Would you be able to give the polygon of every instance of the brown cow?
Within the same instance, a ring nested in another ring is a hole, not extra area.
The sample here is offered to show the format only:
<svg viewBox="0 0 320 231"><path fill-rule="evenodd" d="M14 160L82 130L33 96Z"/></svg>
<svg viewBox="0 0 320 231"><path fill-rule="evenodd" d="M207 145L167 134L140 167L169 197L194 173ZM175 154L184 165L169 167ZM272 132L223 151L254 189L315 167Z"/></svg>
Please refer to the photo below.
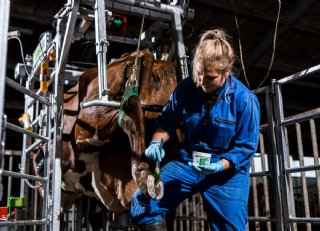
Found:
<svg viewBox="0 0 320 231"><path fill-rule="evenodd" d="M137 78L139 82L139 96L130 96L125 106L122 129L117 124L120 109L102 106L93 106L81 109L80 102L98 98L98 87L97 68L90 69L84 72L79 79L79 83L64 94L64 113L63 122L64 128L62 162L62 208L66 209L79 197L84 194L88 196L97 198L110 210L116 213L120 213L130 208L131 197L139 186L145 194L153 198L161 197L162 189L162 182L158 181L155 186L154 178L148 164L140 160L145 148L145 118L155 118L157 114L150 112L143 112L140 104L151 105L164 105L175 87L177 82L174 63L154 60L152 53L146 50L138 52L138 63ZM124 93L125 84L132 74L135 53L131 53L107 65L109 95L109 99L119 101ZM41 166L34 161L36 172ZM85 186L85 182L90 183Z"/></svg>

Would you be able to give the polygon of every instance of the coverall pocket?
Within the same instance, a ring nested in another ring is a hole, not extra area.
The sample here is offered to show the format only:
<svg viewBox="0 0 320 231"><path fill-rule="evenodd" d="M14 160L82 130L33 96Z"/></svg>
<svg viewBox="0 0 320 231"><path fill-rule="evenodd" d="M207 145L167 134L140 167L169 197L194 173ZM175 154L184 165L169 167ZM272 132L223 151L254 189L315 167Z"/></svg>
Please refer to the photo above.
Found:
<svg viewBox="0 0 320 231"><path fill-rule="evenodd" d="M208 136L210 140L210 144L215 147L224 150L228 149L231 141L233 137L235 134L236 121L226 120L218 118L215 118L212 125L211 129L208 130L209 133Z"/></svg>

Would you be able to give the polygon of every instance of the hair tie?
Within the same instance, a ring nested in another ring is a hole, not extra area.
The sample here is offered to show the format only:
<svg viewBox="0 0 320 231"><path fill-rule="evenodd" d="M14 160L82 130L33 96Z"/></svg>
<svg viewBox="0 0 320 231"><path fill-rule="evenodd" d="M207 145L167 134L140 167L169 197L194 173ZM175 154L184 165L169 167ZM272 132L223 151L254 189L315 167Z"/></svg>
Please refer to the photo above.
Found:
<svg viewBox="0 0 320 231"><path fill-rule="evenodd" d="M214 39L224 40L222 37L217 31L213 30L213 31L205 36L201 41L202 42L206 40L216 40Z"/></svg>

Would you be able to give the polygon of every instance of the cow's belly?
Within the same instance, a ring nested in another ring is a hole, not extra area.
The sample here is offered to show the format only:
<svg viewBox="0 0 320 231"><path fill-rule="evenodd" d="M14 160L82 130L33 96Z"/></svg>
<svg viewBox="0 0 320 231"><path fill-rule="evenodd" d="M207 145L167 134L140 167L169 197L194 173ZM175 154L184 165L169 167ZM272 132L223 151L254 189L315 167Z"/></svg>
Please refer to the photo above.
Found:
<svg viewBox="0 0 320 231"><path fill-rule="evenodd" d="M61 184L62 189L68 192L78 193L82 193L87 196L92 197L96 197L96 195L92 189L91 183L92 179L92 173L94 169L98 166L98 153L91 153L89 154L85 153L81 153L79 157L79 162L83 162L84 168L82 172L72 170L72 169L67 170L64 174L63 177Z"/></svg>

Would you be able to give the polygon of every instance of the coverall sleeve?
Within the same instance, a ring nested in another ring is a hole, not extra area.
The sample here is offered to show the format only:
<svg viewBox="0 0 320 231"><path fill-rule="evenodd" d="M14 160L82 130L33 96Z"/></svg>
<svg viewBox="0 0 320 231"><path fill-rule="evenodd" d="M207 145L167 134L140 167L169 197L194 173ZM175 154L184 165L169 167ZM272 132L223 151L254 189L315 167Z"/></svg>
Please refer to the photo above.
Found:
<svg viewBox="0 0 320 231"><path fill-rule="evenodd" d="M237 112L237 120L236 133L234 139L234 145L232 149L226 153L221 153L221 158L226 159L231 162L236 170L240 169L244 166L248 165L253 157L257 148L260 129L260 108L259 103L256 97L252 92L248 94L242 94L241 99L237 102L240 102Z"/></svg>

